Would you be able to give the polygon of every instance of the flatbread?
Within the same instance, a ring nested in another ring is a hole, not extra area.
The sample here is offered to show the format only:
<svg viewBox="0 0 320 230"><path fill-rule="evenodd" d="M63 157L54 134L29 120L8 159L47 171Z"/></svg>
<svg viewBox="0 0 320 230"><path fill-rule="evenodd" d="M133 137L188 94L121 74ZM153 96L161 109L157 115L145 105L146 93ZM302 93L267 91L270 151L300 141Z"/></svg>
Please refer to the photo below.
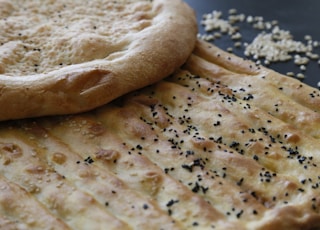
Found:
<svg viewBox="0 0 320 230"><path fill-rule="evenodd" d="M198 41L195 50L183 67L171 76L155 84L124 96L96 110L84 114L5 122L0 126L0 152L1 156L0 179L0 227L8 229L22 228L31 229L165 229L273 229L316 229L320 227L320 157L319 153L320 99L319 91L300 82L225 52L210 44Z"/></svg>
<svg viewBox="0 0 320 230"><path fill-rule="evenodd" d="M180 0L120 0L116 1L106 0L95 0L86 2L74 0L47 0L43 1L31 0L0 0L0 9L0 120L82 112L102 105L126 93L158 81L172 73L185 61L192 51L195 43L197 30L195 15L192 9Z"/></svg>

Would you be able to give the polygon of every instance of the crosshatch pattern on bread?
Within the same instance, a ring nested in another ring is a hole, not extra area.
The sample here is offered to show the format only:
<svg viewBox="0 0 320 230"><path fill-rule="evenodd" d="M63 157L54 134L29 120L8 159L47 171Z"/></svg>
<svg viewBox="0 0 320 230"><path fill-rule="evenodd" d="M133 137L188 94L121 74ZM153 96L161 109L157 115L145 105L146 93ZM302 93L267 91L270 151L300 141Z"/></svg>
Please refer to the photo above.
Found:
<svg viewBox="0 0 320 230"><path fill-rule="evenodd" d="M113 102L94 111L76 115L13 121L1 125L0 133L1 173L0 226L6 228L73 229L126 229L319 229L320 180L319 129L320 122L319 107L320 100L319 91L302 83L227 53L210 44L198 41L195 50L183 67L171 76L157 83L119 98Z"/></svg>

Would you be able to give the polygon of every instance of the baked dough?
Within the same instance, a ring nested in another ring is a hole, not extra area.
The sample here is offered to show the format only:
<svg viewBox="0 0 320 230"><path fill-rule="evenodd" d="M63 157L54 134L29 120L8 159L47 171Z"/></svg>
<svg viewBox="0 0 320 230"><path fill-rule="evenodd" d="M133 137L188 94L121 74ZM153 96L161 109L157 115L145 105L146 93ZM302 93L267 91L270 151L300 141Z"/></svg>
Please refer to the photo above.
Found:
<svg viewBox="0 0 320 230"><path fill-rule="evenodd" d="M31 0L0 0L0 108L0 120L4 120L38 116L75 113L89 110L102 105L128 92L156 82L170 74L182 64L191 53L195 43L197 30L195 15L192 9L180 0L122 0L118 1L104 0L96 0L84 2L73 0L47 0L43 1Z"/></svg>
<svg viewBox="0 0 320 230"><path fill-rule="evenodd" d="M319 151L320 99L319 91L300 82L225 52L210 44L198 41L195 50L184 66L173 75L157 83L119 98L111 103L93 111L81 114L5 122L0 128L1 175L0 180L0 226L34 229L43 229L43 220L48 218L47 229L54 229L59 223L59 229L239 229L269 230L278 229L320 229L320 181L319 177L320 157Z"/></svg>

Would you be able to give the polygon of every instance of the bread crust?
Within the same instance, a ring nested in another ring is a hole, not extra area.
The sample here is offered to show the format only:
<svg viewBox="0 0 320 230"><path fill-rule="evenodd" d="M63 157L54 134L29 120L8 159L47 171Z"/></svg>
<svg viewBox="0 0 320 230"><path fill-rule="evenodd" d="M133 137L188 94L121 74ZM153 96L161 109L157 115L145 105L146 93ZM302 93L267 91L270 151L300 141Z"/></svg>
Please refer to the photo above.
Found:
<svg viewBox="0 0 320 230"><path fill-rule="evenodd" d="M319 91L298 81L225 52L208 43L198 41L195 50L185 64L171 76L149 86L121 97L108 104L90 112L74 115L11 121L0 124L0 180L1 224L19 224L34 229L42 229L44 217L48 218L48 229L58 223L70 229L100 229L106 226L110 229L206 229L231 230L316 229L320 227L320 180L319 176L320 158L319 152L320 98ZM17 215L27 209L19 203L31 205L30 212L43 216L34 222L31 215Z"/></svg>
<svg viewBox="0 0 320 230"><path fill-rule="evenodd" d="M89 110L105 104L126 93L153 83L169 75L181 65L192 51L195 43L197 30L195 15L192 9L180 0L156 0L150 2L151 6L150 14L151 18L147 27L126 35L121 42L116 44L118 50L112 50L106 57L82 63L76 63L60 68L41 73L37 73L26 75L8 75L4 73L0 75L0 120L5 120L50 115L76 113ZM135 13L139 16L139 7ZM115 1L104 1L110 3Z"/></svg>

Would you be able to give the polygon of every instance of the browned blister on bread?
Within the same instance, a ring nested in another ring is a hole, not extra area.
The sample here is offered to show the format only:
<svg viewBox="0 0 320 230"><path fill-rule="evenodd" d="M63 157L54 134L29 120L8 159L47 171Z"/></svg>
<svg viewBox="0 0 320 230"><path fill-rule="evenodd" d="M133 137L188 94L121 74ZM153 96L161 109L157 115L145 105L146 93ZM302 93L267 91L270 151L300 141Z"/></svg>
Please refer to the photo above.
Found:
<svg viewBox="0 0 320 230"><path fill-rule="evenodd" d="M210 44L198 40L195 50L183 67L172 75L157 83L119 98L106 106L84 114L8 122L0 128L1 182L11 188L0 192L2 197L19 197L32 206L33 210L39 209L40 216L49 215L53 227L56 222L71 229L113 229L299 229L316 229L320 227L320 205L319 108L320 97L318 90L268 69L225 52ZM8 223L41 229L42 225L29 216L16 216L24 210L23 206L13 205L14 211L9 211L9 206L5 205L0 209L4 220L16 220Z"/></svg>

